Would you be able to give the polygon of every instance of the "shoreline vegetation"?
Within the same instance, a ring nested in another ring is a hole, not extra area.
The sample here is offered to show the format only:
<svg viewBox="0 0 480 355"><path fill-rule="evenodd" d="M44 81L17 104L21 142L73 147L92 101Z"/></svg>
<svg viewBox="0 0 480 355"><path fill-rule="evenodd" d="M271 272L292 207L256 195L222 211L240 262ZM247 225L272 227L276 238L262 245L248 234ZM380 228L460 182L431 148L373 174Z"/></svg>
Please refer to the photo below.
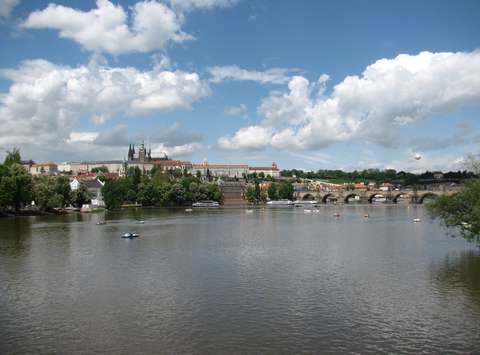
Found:
<svg viewBox="0 0 480 355"><path fill-rule="evenodd" d="M144 173L137 167L130 167L124 177L106 178L100 171L97 176L104 183L101 192L106 209L164 207L183 207L190 206L195 202L209 200L221 203L223 198L219 183L221 179L210 176L193 175L180 171L166 171L154 168L150 173ZM7 153L4 163L0 165L0 217L31 216L63 214L79 211L95 197L83 182L75 190L71 189L69 176L31 176L23 167L19 150L15 149ZM415 174L391 170L372 170L345 172L338 170L319 170L315 172L306 172L299 170L282 170L280 179L274 179L261 173L242 177L246 184L245 199L250 205L263 204L270 200L294 200L294 191L293 182L299 182L303 179L321 179L351 183L356 181L397 184L402 186L426 183L434 177L434 173ZM469 170L444 173L445 181L458 181L465 184L464 190L454 195L440 197L428 207L432 217L438 217L447 227L458 228L465 239L480 243L480 162L472 156L467 158ZM85 212L93 213L103 210L94 206ZM260 188L266 181L268 188Z"/></svg>

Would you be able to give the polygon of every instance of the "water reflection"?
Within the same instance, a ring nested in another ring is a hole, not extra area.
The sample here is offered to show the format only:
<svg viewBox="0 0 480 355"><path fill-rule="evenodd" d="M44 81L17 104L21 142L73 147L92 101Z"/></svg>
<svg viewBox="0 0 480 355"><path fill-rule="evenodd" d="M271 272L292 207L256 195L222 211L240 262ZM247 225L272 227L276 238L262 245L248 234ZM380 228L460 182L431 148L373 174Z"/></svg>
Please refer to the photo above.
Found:
<svg viewBox="0 0 480 355"><path fill-rule="evenodd" d="M480 250L467 250L459 253L448 253L441 264L433 266L432 275L433 279L438 285L441 292L446 295L453 293L467 297L471 302L477 306L480 313Z"/></svg>

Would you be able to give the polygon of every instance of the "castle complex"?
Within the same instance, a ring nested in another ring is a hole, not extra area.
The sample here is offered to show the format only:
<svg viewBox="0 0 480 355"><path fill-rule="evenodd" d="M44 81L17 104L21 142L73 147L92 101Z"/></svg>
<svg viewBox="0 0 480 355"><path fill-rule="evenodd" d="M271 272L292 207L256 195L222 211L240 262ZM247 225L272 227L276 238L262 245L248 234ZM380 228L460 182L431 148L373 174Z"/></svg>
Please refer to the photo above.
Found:
<svg viewBox="0 0 480 355"><path fill-rule="evenodd" d="M46 163L37 163L30 161L24 164L25 168L33 175L52 175L68 173L74 176L90 173L97 169L108 170L109 173L124 176L130 167L137 167L144 173L150 172L154 167L163 170L174 170L202 176L238 178L242 178L247 175L255 173L276 178L280 176L280 171L275 163L270 166L258 167L254 167L244 164L210 164L206 160L200 164L193 164L189 161L174 160L169 158L165 153L163 157L152 157L151 147L147 150L143 142L137 149L134 144L129 145L126 159L122 160L96 161L70 162L62 163L58 164L50 162Z"/></svg>

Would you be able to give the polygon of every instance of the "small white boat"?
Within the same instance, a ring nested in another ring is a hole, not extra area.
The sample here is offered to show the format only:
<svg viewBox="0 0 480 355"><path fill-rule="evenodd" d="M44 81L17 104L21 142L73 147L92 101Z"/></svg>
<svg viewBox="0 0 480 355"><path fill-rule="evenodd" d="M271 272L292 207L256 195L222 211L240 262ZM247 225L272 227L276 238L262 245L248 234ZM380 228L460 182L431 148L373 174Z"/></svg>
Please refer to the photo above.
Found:
<svg viewBox="0 0 480 355"><path fill-rule="evenodd" d="M196 207L196 208L200 207L207 208L215 208L220 206L218 202L214 201L211 201L207 200L208 201L202 201L196 202L192 204L192 207Z"/></svg>
<svg viewBox="0 0 480 355"><path fill-rule="evenodd" d="M248 209L244 211L246 212L244 213L253 213L253 209Z"/></svg>
<svg viewBox="0 0 480 355"><path fill-rule="evenodd" d="M184 212L190 212L194 211L190 208L188 208L184 210L186 211Z"/></svg>
<svg viewBox="0 0 480 355"><path fill-rule="evenodd" d="M99 221L95 224L98 225L106 225L106 221Z"/></svg>
<svg viewBox="0 0 480 355"><path fill-rule="evenodd" d="M421 222L421 219L419 218L414 218L413 221L414 222L416 223Z"/></svg>
<svg viewBox="0 0 480 355"><path fill-rule="evenodd" d="M282 200L276 200L268 201L267 204L269 206L293 206L294 204L294 202L289 200L284 199Z"/></svg>
<svg viewBox="0 0 480 355"><path fill-rule="evenodd" d="M340 213L337 212L332 215L335 217L340 217Z"/></svg>
<svg viewBox="0 0 480 355"><path fill-rule="evenodd" d="M139 220L138 222L139 224L143 224L146 222L143 220Z"/></svg>
<svg viewBox="0 0 480 355"><path fill-rule="evenodd" d="M321 211L318 209L314 209L313 211L314 213L318 213Z"/></svg>
<svg viewBox="0 0 480 355"><path fill-rule="evenodd" d="M304 209L304 213L310 213L313 211L310 209Z"/></svg>
<svg viewBox="0 0 480 355"><path fill-rule="evenodd" d="M124 238L129 239L138 238L139 236L138 234L134 233L126 233L121 237Z"/></svg>
<svg viewBox="0 0 480 355"><path fill-rule="evenodd" d="M461 223L463 227L464 228L468 230L472 228L472 225L469 223L465 222L461 222Z"/></svg>
<svg viewBox="0 0 480 355"><path fill-rule="evenodd" d="M369 218L370 217L368 213L366 214L364 214L364 218Z"/></svg>

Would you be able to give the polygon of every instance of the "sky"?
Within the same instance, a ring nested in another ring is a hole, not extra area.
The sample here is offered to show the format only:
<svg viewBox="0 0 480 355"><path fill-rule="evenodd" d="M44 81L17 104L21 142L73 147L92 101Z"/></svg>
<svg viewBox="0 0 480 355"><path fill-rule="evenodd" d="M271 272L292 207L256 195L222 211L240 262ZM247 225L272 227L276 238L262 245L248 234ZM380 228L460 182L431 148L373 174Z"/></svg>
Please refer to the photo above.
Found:
<svg viewBox="0 0 480 355"><path fill-rule="evenodd" d="M393 169L413 171L464 169L464 156L480 152L480 0L376 1L237 0L55 1L0 0L0 157L16 146L24 159L61 162L68 161L124 159L130 143L139 145L143 140L155 155L196 162L241 163L266 166L276 162L281 169Z"/></svg>

